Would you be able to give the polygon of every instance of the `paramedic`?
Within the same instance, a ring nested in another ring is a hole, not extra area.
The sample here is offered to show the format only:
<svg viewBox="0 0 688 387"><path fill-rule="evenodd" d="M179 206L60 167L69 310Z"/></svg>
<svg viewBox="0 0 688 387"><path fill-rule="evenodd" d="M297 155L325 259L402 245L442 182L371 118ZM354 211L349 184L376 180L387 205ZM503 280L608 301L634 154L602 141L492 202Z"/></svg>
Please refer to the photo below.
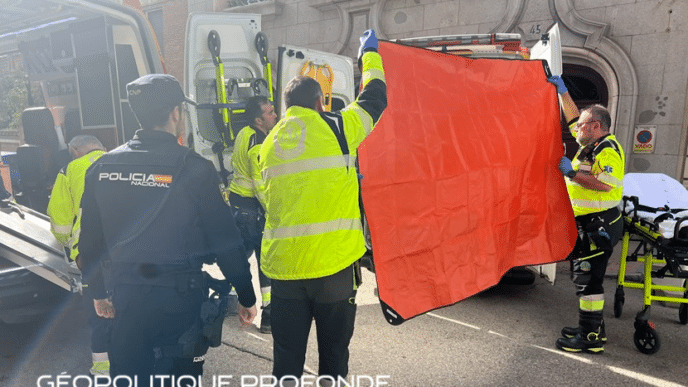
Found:
<svg viewBox="0 0 688 387"><path fill-rule="evenodd" d="M270 279L265 276L260 269L261 240L265 221L265 212L257 196L259 192L257 188L262 182L258 165L258 153L261 145L266 136L270 132L277 122L277 116L270 101L265 96L254 96L248 99L246 107L246 117L249 125L243 128L237 135L232 156L233 178L229 186L229 200L237 226L241 234L246 252L249 256L255 251L259 272L259 280L262 298L262 308L260 328L261 333L271 333L270 316L270 302L271 296Z"/></svg>
<svg viewBox="0 0 688 387"><path fill-rule="evenodd" d="M312 319L316 323L319 357L319 375L329 378L345 377L348 373L349 343L354 330L356 288L360 282L360 267L356 264L365 251L358 197L358 180L355 162L358 146L371 131L387 105L386 88L381 58L377 51L378 43L373 30L368 30L362 35L358 56L362 89L356 100L339 112L324 112L322 91L318 82L309 77L294 77L284 91L287 111L261 145L259 163L264 183L266 222L262 245L261 269L272 281L272 333L274 341L274 356L273 375L282 381L296 380L302 376L308 337Z"/></svg>
<svg viewBox="0 0 688 387"><path fill-rule="evenodd" d="M86 170L100 157L105 153L105 149L99 140L91 135L76 135L68 144L69 152L73 159L65 168L61 169L56 178L50 197L46 213L50 217L51 231L60 244L68 248L70 253L70 258L76 262L77 266L81 266L78 254L78 243L80 220L80 205L83 192ZM85 284L83 288L83 298L89 324L92 330L91 337L92 363L91 374L96 375L109 375L108 346L109 328L110 320L98 316L95 312L92 293L89 287Z"/></svg>
<svg viewBox="0 0 688 387"><path fill-rule="evenodd" d="M575 247L569 257L572 261L572 277L577 289L576 293L579 298L579 327L565 327L562 331L563 338L559 338L556 343L557 348L565 351L576 352L603 353L606 340L603 316L604 298L603 281L608 260L613 251L614 245L621 239L623 225L618 207L622 198L625 157L624 152L614 135L610 134L611 118L607 109L600 105L594 105L584 109L578 118L577 110L560 76L549 80L556 85L563 102L565 117L579 146L573 162L564 156L560 161L559 168L565 178L568 193L573 209L579 236Z"/></svg>
<svg viewBox="0 0 688 387"><path fill-rule="evenodd" d="M152 375L201 376L205 350L203 338L199 333L201 305L209 297L201 264L216 262L224 275L237 291L240 304L238 308L239 319L244 326L251 323L256 313L250 270L241 239L229 207L222 198L218 176L212 164L193 151L176 143L182 120L182 102L194 103L185 97L178 81L170 75L149 74L127 84L128 101L141 127L132 140L101 157L88 171L82 202L82 223L79 248L87 276L100 266L104 275L93 277L94 297L106 298L106 290L111 293L111 307L99 311L113 317L110 354L112 376L138 377L139 386L147 386Z"/></svg>

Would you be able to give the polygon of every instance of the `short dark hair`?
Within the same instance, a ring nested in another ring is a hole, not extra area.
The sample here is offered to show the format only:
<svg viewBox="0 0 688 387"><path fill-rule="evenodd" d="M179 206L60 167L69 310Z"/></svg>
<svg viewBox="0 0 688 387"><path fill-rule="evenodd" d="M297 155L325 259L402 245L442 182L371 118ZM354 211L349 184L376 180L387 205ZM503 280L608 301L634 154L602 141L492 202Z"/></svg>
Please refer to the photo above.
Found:
<svg viewBox="0 0 688 387"><path fill-rule="evenodd" d="M196 103L185 95L179 82L176 78L168 74L149 74L138 78L126 85L129 105L140 124L143 129L151 129L165 126L169 118L170 113L178 106L181 110L181 105L184 101L195 105Z"/></svg>
<svg viewBox="0 0 688 387"><path fill-rule="evenodd" d="M294 106L300 106L306 108L314 109L319 98L323 96L320 84L315 79L304 76L296 76L286 86L284 93L285 103L287 108Z"/></svg>
<svg viewBox="0 0 688 387"><path fill-rule="evenodd" d="M599 104L596 104L585 107L582 111L588 111L590 114L593 120L599 121L602 128L605 132L609 132L611 127L611 117L609 111L603 106Z"/></svg>
<svg viewBox="0 0 688 387"><path fill-rule="evenodd" d="M135 114L138 121L142 129L153 129L157 127L160 128L164 127L169 119L169 114L174 110L173 106L171 109L167 108L152 109L147 111L145 114ZM179 107L181 113L182 106L181 105L175 106L175 107Z"/></svg>
<svg viewBox="0 0 688 387"><path fill-rule="evenodd" d="M263 113L262 106L270 103L266 96L254 96L247 99L246 110L246 118L250 126L253 124L256 118L260 117Z"/></svg>

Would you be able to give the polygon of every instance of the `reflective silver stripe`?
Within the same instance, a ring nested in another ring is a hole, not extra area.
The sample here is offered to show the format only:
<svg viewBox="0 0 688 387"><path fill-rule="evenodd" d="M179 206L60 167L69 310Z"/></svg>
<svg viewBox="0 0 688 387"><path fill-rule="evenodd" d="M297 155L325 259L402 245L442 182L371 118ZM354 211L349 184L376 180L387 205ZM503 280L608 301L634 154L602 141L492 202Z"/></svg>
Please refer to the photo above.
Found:
<svg viewBox="0 0 688 387"><path fill-rule="evenodd" d="M299 157L305 150L306 126L302 119L296 117L289 117L282 122L274 139L275 151L276 155L282 159L293 159ZM296 138L300 139L296 142Z"/></svg>
<svg viewBox="0 0 688 387"><path fill-rule="evenodd" d="M611 185L612 185L616 188L618 188L622 186L622 181L619 179L611 175L604 173L600 173L602 174L597 175L597 179L601 182Z"/></svg>
<svg viewBox="0 0 688 387"><path fill-rule="evenodd" d="M300 160L293 162L272 166L267 168L262 171L262 176L264 181L280 176L290 174L308 171L348 166L349 155L337 155L331 156Z"/></svg>
<svg viewBox="0 0 688 387"><path fill-rule="evenodd" d="M318 235L330 232L345 230L362 230L362 227L360 219L337 219L326 222L306 224L276 228L277 229L264 229L264 239L291 238L297 237Z"/></svg>
<svg viewBox="0 0 688 387"><path fill-rule="evenodd" d="M78 240L78 238L80 234L80 227L76 229L75 229L73 233L72 232L71 237L68 241L68 245L72 250L74 247L74 246Z"/></svg>
<svg viewBox="0 0 688 387"><path fill-rule="evenodd" d="M370 134L373 128L374 123L371 116L362 108L356 103L353 103L343 110L344 113L351 110L358 115L361 119L362 124L364 128L366 135Z"/></svg>
<svg viewBox="0 0 688 387"><path fill-rule="evenodd" d="M372 79L379 79L383 81L384 82L386 82L385 77L384 71L383 71L379 69L369 69L365 71L364 71L361 76L361 81L363 85L365 85Z"/></svg>
<svg viewBox="0 0 688 387"><path fill-rule="evenodd" d="M615 207L619 204L619 200L596 201L592 200L577 199L571 198L571 202L573 206L578 207L596 209L607 209Z"/></svg>
<svg viewBox="0 0 688 387"><path fill-rule="evenodd" d="M72 226L70 225L57 225L53 223L52 226L53 229L56 233L66 235L64 236L69 236L72 230Z"/></svg>
<svg viewBox="0 0 688 387"><path fill-rule="evenodd" d="M243 188L252 189L253 187L252 180L241 175L237 175L235 179L231 182Z"/></svg>
<svg viewBox="0 0 688 387"><path fill-rule="evenodd" d="M351 167L355 167L356 163L357 156L351 157L350 156L350 155L345 156L348 158L348 165L351 169Z"/></svg>
<svg viewBox="0 0 688 387"><path fill-rule="evenodd" d="M579 306L580 310L594 312L599 312L603 310L604 304L604 294L597 294L593 295L581 296L579 299Z"/></svg>

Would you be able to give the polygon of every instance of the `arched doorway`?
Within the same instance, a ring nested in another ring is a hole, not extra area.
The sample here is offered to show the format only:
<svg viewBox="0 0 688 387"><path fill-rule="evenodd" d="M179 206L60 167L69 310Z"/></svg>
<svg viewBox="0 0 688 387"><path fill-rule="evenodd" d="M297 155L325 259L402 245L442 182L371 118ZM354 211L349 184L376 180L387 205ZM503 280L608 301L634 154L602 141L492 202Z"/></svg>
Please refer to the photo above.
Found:
<svg viewBox="0 0 688 387"><path fill-rule="evenodd" d="M576 64L564 63L562 77L576 106L581 109L594 104L600 104L609 108L609 91L606 83L603 77L598 72L587 66ZM570 133L567 123L562 122L562 135L566 148L566 156L570 158L574 157L578 147L577 143Z"/></svg>

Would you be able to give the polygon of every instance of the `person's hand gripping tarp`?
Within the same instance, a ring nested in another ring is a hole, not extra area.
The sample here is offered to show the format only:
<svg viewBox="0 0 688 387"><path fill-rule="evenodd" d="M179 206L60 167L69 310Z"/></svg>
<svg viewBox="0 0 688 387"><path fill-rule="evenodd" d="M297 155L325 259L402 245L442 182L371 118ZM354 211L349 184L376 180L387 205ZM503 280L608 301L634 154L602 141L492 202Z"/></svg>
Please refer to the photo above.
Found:
<svg viewBox="0 0 688 387"><path fill-rule="evenodd" d="M358 53L358 66L360 71L362 64L362 57L365 52L373 51L376 52L378 51L378 41L375 34L374 30L370 29L365 31L360 38L360 45Z"/></svg>
<svg viewBox="0 0 688 387"><path fill-rule="evenodd" d="M571 161L565 156L560 159L559 164L559 169L563 175L567 177L572 178L576 175L576 171L573 169Z"/></svg>
<svg viewBox="0 0 688 387"><path fill-rule="evenodd" d="M568 90L564 83L563 79L560 76L554 75L547 79L548 81L556 86L558 94L562 95L566 93Z"/></svg>

